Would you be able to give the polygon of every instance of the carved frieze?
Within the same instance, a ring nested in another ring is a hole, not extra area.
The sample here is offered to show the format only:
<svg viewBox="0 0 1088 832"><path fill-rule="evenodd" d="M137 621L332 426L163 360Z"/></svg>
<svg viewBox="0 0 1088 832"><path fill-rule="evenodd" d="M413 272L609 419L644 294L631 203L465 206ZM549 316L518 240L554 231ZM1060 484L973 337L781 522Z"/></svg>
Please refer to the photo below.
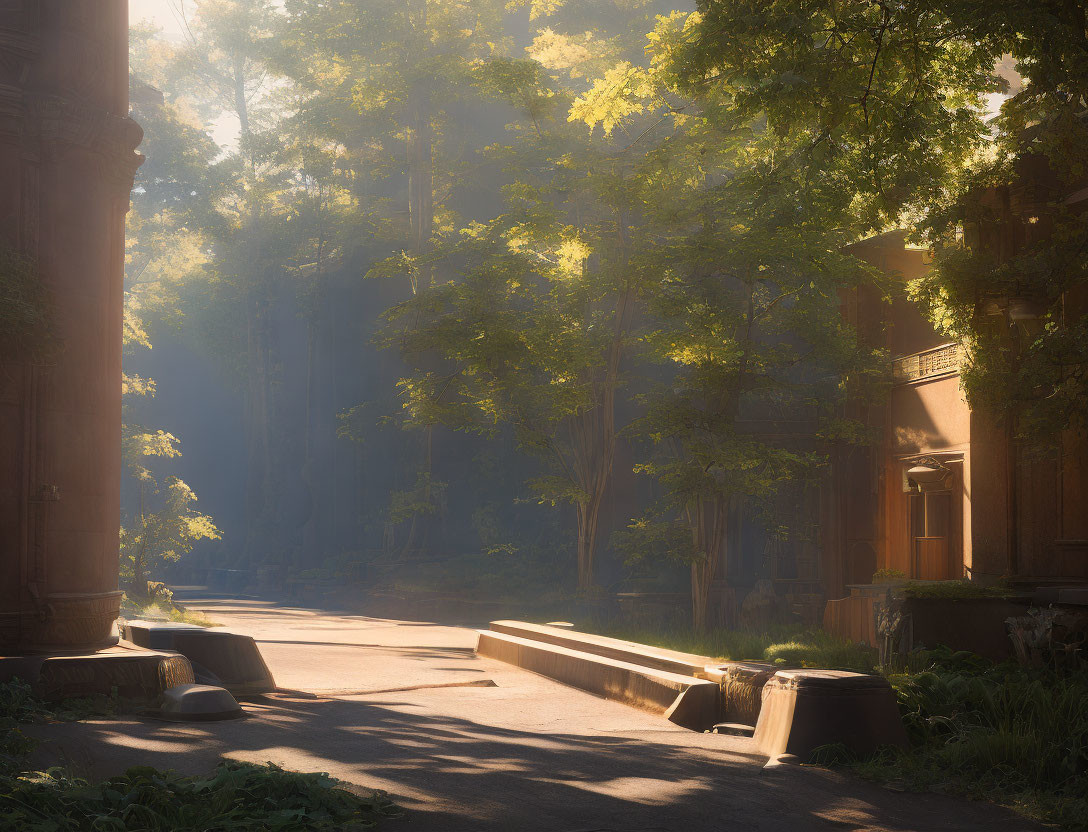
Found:
<svg viewBox="0 0 1088 832"><path fill-rule="evenodd" d="M899 384L929 379L958 373L963 359L963 350L960 344L949 344L939 347L895 359L893 363L893 380Z"/></svg>
<svg viewBox="0 0 1088 832"><path fill-rule="evenodd" d="M142 128L131 118L116 115L57 96L35 96L29 99L29 111L39 131L42 142L46 144L75 146L101 154L106 165L106 171L126 191L131 189L134 175L144 158L135 151L143 136Z"/></svg>

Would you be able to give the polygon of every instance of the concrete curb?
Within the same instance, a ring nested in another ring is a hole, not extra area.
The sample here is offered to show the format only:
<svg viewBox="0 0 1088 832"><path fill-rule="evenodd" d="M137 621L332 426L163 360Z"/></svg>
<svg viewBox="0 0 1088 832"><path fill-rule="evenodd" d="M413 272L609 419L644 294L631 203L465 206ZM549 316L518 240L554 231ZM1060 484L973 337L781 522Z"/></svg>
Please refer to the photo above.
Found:
<svg viewBox="0 0 1088 832"><path fill-rule="evenodd" d="M597 695L662 715L677 724L693 730L706 730L718 721L720 707L719 686L713 682L643 666L553 644L494 631L478 631L477 655L502 661Z"/></svg>
<svg viewBox="0 0 1088 832"><path fill-rule="evenodd" d="M538 642L546 643L623 662L685 676L696 676L704 672L707 665L715 664L712 658L665 649L609 637L575 631L567 628L510 620L500 620L489 623L490 630Z"/></svg>

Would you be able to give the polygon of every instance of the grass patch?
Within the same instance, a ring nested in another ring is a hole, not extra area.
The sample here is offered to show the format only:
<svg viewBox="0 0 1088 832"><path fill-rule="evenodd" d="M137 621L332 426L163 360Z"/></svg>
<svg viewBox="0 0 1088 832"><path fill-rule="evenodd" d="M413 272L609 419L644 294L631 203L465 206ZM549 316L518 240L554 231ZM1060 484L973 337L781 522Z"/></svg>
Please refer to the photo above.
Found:
<svg viewBox="0 0 1088 832"><path fill-rule="evenodd" d="M120 611L120 617L127 620L168 621L190 624L203 627L218 627L222 624L190 610L169 600L158 598L142 604L126 595L123 599Z"/></svg>
<svg viewBox="0 0 1088 832"><path fill-rule="evenodd" d="M303 774L284 771L276 766L224 761L208 777L186 777L145 766L132 767L123 775L92 785L57 770L14 778L0 784L0 826L31 832L59 832L65 830L130 830L142 832L182 832L204 830L222 832L344 832L372 828L382 820L401 814L394 804L378 792L365 797L349 792L326 774Z"/></svg>
<svg viewBox="0 0 1088 832"><path fill-rule="evenodd" d="M901 586L898 591L908 598L952 599L1007 598L1015 594L1011 588L1003 584L984 585L964 580L957 581L921 582L909 582Z"/></svg>
<svg viewBox="0 0 1088 832"><path fill-rule="evenodd" d="M787 667L815 667L872 672L876 665L877 653L873 649L844 641L822 630L785 625L762 632L724 629L713 629L703 633L695 633L689 627L659 628L621 626L604 629L602 634L631 641L727 660L746 660L769 661Z"/></svg>
<svg viewBox="0 0 1088 832"><path fill-rule="evenodd" d="M25 723L54 719L84 718L93 700L73 700L57 704L45 704L34 696L29 685L17 680L0 685L0 828L28 832L79 832L86 830L125 832L345 832L372 828L381 821L402 813L383 793L355 794L325 773L291 773L271 764L261 765L223 760L210 775L193 777L143 766L131 768L124 774L93 785L59 768L38 772L26 770L26 758L36 744L19 729Z"/></svg>
<svg viewBox="0 0 1088 832"><path fill-rule="evenodd" d="M1059 674L1049 669L1027 669L1013 663L996 664L976 655L942 648L929 653L931 664L924 672L890 677L913 746L907 751L887 750L867 760L856 761L829 748L825 764L842 764L866 778L902 789L956 794L1007 805L1031 817L1073 832L1088 832L1088 673Z"/></svg>
<svg viewBox="0 0 1088 832"><path fill-rule="evenodd" d="M941 648L919 655L921 671L887 676L895 691L911 743L910 750L885 750L869 759L857 760L842 746L822 748L813 763L845 767L863 777L900 789L955 794L1009 806L1028 816L1072 832L1088 832L1088 672L1059 673L1053 669L1024 668L1012 662L997 664L977 655ZM667 629L616 627L603 633L618 638L725 659L774 661L785 666L807 666L875 672L876 651L841 641L822 631L783 627L760 633L726 630L697 634L683 628ZM970 597L1002 597L987 591ZM930 597L968 597L944 594Z"/></svg>

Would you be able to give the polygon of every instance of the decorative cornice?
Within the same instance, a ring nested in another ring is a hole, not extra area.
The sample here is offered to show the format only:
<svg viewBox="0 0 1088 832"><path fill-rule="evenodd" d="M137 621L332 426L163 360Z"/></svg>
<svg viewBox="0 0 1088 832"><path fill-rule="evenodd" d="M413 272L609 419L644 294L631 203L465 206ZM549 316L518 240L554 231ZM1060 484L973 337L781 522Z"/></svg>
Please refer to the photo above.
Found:
<svg viewBox="0 0 1088 832"><path fill-rule="evenodd" d="M893 378L895 383L901 384L928 380L959 373L963 358L963 350L961 345L953 343L898 358L893 361Z"/></svg>
<svg viewBox="0 0 1088 832"><path fill-rule="evenodd" d="M110 176L130 190L137 169L143 161L143 156L135 152L143 137L142 128L131 118L89 107L59 96L28 96L27 110L37 129L43 144L74 146L97 153L103 157Z"/></svg>

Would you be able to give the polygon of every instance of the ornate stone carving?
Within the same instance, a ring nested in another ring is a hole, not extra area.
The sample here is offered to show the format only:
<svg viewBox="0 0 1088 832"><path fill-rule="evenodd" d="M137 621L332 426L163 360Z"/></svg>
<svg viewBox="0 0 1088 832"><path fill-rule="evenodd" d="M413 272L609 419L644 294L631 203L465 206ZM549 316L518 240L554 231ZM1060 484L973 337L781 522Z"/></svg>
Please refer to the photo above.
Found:
<svg viewBox="0 0 1088 832"><path fill-rule="evenodd" d="M43 596L42 603L45 621L36 622L33 648L44 650L62 648L70 649L74 646L93 649L108 645L112 640L112 626L119 613L122 591L99 593L54 593Z"/></svg>
<svg viewBox="0 0 1088 832"><path fill-rule="evenodd" d="M958 373L963 359L963 350L959 344L949 344L896 359L893 363L893 378L896 383L905 383L933 378Z"/></svg>
<svg viewBox="0 0 1088 832"><path fill-rule="evenodd" d="M80 147L100 154L105 162L107 172L126 192L131 189L136 170L144 159L135 150L143 136L142 128L130 118L87 107L67 99L55 96L36 96L30 99L29 110L38 127L42 142Z"/></svg>

